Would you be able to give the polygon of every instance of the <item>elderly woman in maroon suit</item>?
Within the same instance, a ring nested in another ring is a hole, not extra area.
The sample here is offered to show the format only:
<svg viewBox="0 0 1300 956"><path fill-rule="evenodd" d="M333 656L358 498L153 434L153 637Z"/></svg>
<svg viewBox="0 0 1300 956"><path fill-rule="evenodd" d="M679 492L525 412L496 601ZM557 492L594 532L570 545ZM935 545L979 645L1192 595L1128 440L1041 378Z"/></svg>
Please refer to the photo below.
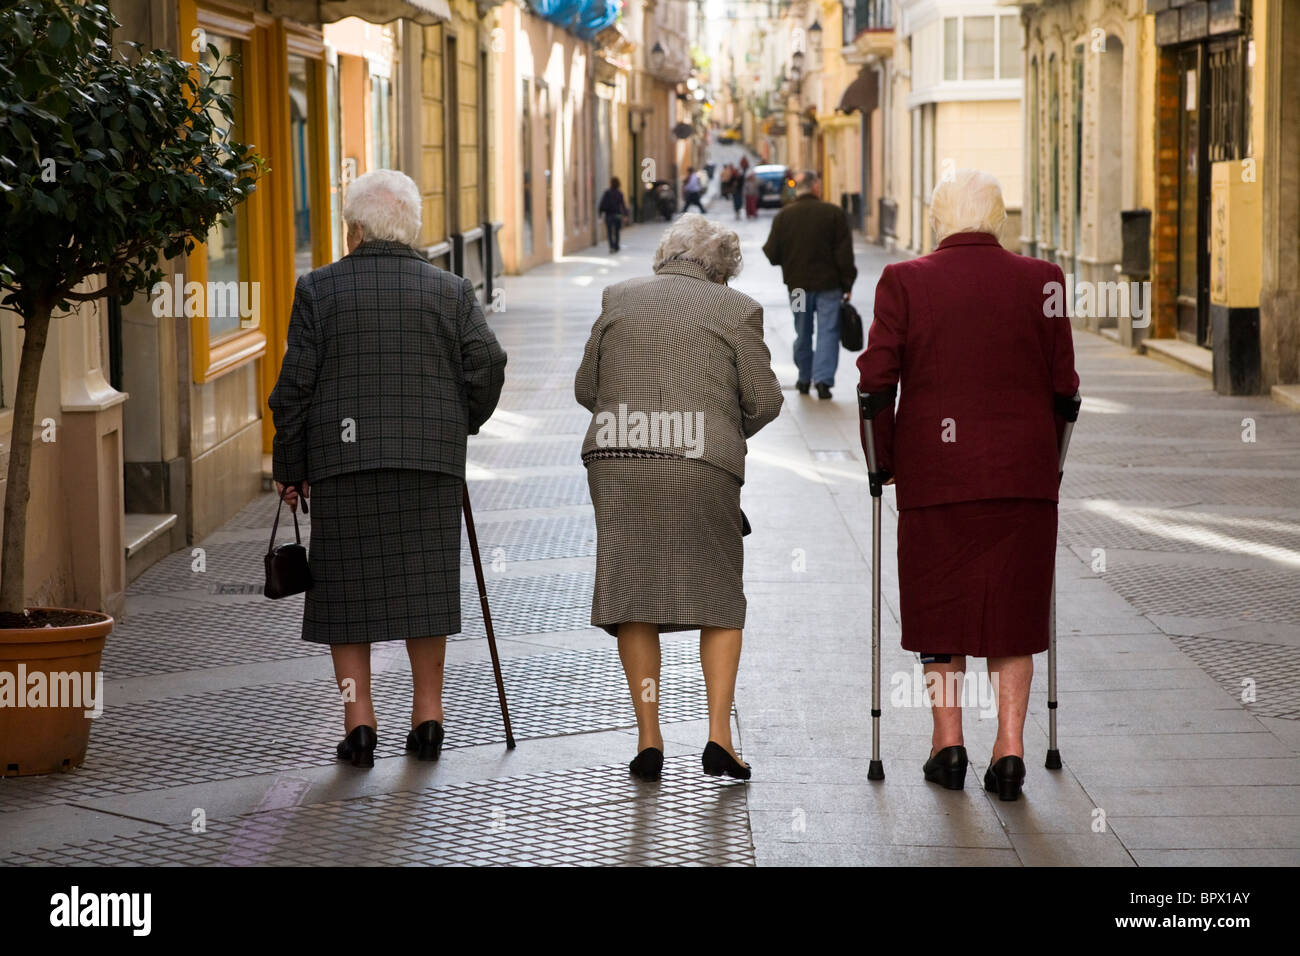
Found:
<svg viewBox="0 0 1300 956"><path fill-rule="evenodd" d="M1023 733L1035 653L1047 650L1057 523L1057 440L1065 421L1056 416L1054 396L1073 396L1078 388L1069 319L1050 305L1061 301L1065 278L1057 265L1005 251L998 240L1006 215L1000 187L993 176L962 169L934 189L930 217L937 248L929 255L885 267L877 286L868 348L858 360L861 391L881 394L903 385L896 412L892 401L872 420L879 468L892 474L897 487L899 574L903 648L920 653L931 695L934 730L925 779L961 790L967 767L959 699L952 699L969 655L985 657L998 697L998 731L984 785L1004 799L1017 798L1025 775Z"/></svg>

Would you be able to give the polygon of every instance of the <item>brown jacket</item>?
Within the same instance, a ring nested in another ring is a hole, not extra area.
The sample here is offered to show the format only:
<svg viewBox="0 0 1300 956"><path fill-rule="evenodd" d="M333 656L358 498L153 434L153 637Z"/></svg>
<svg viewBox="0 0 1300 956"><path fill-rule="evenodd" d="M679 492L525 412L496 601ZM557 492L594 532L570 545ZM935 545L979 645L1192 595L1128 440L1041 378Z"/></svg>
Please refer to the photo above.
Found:
<svg viewBox="0 0 1300 956"><path fill-rule="evenodd" d="M851 232L846 214L842 209L811 194L806 194L797 198L778 213L774 220L763 250L770 263L782 268L783 280L788 289L801 289L808 293L832 290L851 292L857 273L854 257Z"/></svg>
<svg viewBox="0 0 1300 956"><path fill-rule="evenodd" d="M581 450L585 453L600 448L645 448L685 454L722 468L743 482L746 440L779 414L783 399L762 334L763 308L748 296L711 280L702 267L690 261L672 260L662 265L657 275L629 280L604 289L601 314L594 325L575 379L575 399L594 414ZM639 421L650 427L638 431Z"/></svg>

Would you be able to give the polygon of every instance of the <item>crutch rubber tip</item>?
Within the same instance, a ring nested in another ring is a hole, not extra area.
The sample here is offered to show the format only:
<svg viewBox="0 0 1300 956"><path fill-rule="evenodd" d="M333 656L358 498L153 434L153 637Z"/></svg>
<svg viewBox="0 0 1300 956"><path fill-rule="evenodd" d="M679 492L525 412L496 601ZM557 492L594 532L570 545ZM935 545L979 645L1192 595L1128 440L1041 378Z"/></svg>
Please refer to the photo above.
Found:
<svg viewBox="0 0 1300 956"><path fill-rule="evenodd" d="M1062 768L1062 764L1059 749L1048 749L1046 757L1045 768L1051 770L1058 770Z"/></svg>
<svg viewBox="0 0 1300 956"><path fill-rule="evenodd" d="M876 781L885 779L885 775L883 767L883 762L880 760L871 760L869 763L869 768L867 776L869 780Z"/></svg>
<svg viewBox="0 0 1300 956"><path fill-rule="evenodd" d="M516 745L515 739L514 740L513 736L507 738L507 749L511 750L515 749Z"/></svg>

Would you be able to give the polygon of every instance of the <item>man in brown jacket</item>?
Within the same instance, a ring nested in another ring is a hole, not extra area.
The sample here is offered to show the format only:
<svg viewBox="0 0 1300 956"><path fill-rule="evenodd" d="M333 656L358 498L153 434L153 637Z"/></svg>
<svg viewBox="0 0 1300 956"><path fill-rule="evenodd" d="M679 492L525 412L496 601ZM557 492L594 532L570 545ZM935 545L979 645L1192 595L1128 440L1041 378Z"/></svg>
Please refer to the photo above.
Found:
<svg viewBox="0 0 1300 956"><path fill-rule="evenodd" d="M796 199L777 214L763 250L771 264L780 266L790 295L796 331L793 355L797 370L796 388L807 395L811 384L815 385L820 399L830 399L839 357L839 322L841 302L848 302L857 273L847 215L837 206L819 199L820 185L816 172L804 171L796 180ZM814 318L816 323L816 344L813 348Z"/></svg>

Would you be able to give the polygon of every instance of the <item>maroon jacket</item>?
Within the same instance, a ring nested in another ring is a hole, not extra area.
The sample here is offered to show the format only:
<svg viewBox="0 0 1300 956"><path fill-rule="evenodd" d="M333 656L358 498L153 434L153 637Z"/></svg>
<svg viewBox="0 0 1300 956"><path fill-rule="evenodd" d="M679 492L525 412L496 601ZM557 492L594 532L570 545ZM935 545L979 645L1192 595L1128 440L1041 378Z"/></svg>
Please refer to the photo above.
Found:
<svg viewBox="0 0 1300 956"><path fill-rule="evenodd" d="M1005 251L989 233L957 233L943 240L932 254L885 267L877 286L867 350L858 359L862 391L880 392L902 382L897 410L882 410L873 421L879 467L895 474L899 509L994 498L1058 499L1057 440L1064 421L1054 414L1053 395L1072 396L1078 388L1068 316L1050 316L1048 283L1060 283L1055 301L1063 302L1064 276L1057 265Z"/></svg>

